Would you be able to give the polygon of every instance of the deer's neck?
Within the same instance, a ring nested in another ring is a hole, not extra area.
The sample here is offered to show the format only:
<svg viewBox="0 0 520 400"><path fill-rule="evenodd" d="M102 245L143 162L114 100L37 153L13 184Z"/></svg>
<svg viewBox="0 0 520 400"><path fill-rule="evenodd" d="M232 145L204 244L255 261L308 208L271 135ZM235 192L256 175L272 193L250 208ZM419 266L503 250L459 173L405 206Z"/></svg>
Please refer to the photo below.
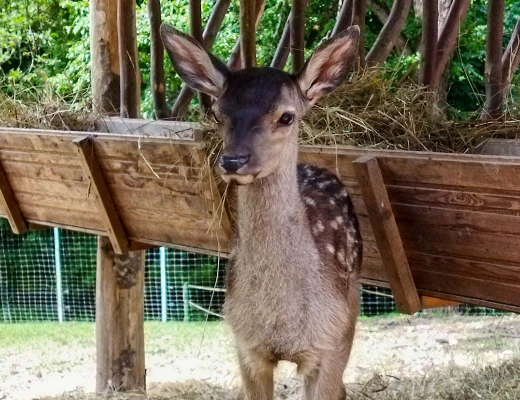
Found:
<svg viewBox="0 0 520 400"><path fill-rule="evenodd" d="M271 264L290 263L295 253L301 252L301 247L308 247L310 235L305 209L299 194L297 178L297 145L295 149L277 172L270 175L247 186L239 187L238 194L238 207L239 251L257 265L260 261Z"/></svg>

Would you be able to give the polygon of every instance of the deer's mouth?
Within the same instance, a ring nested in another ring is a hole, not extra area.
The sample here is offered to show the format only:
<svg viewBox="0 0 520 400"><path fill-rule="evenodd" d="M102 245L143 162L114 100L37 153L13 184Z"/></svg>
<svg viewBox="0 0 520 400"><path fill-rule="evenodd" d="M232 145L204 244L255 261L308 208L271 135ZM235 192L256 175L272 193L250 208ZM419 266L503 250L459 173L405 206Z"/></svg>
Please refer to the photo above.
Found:
<svg viewBox="0 0 520 400"><path fill-rule="evenodd" d="M256 178L256 175L252 174L235 174L223 173L225 174L221 174L221 178L228 184L247 185L251 184Z"/></svg>

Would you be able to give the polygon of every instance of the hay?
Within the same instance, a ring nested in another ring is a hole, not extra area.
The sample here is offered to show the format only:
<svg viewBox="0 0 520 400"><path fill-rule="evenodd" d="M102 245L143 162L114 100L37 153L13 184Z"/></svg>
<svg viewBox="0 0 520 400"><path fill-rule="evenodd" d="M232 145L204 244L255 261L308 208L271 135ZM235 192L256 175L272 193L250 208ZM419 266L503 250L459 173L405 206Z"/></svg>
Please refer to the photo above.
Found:
<svg viewBox="0 0 520 400"><path fill-rule="evenodd" d="M316 105L302 122L302 143L316 145L335 145L340 144L385 149L443 152L454 153L467 153L484 140L491 137L516 138L520 137L520 120L509 114L503 120L484 122L476 116L463 121L446 116L454 113L449 109L441 110L437 105L435 94L410 81L398 82L385 76L384 70L367 70L364 74L355 75L351 81L343 85Z"/></svg>
<svg viewBox="0 0 520 400"><path fill-rule="evenodd" d="M70 131L93 131L95 117L94 117L91 106L88 100L83 100L89 96L77 96L71 99L65 99L49 89L32 88L22 90L14 94L8 94L0 89L0 126L4 127L61 130Z"/></svg>

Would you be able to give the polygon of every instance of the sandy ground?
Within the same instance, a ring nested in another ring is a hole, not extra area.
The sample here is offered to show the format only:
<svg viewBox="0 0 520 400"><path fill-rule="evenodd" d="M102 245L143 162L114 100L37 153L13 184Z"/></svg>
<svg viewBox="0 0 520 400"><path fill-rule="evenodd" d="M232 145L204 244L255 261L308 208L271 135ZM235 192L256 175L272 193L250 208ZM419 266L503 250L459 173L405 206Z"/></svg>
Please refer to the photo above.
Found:
<svg viewBox="0 0 520 400"><path fill-rule="evenodd" d="M363 319L359 323L351 360L344 377L349 392L354 393L376 377L397 380L425 377L453 367L463 367L473 369L499 365L505 361L520 358L520 315L473 317L424 315L412 317L399 316ZM28 324L24 328L0 325L0 400L13 400L40 399L46 396L57 396L56 399L78 399L95 389L95 346L93 324L46 325ZM172 393L170 397L156 397L187 400L204 399L227 400L233 397L239 382L235 354L230 334L224 323L197 324L193 323L146 323L146 358L149 393ZM277 399L300 399L301 383L292 364L282 362L277 373Z"/></svg>

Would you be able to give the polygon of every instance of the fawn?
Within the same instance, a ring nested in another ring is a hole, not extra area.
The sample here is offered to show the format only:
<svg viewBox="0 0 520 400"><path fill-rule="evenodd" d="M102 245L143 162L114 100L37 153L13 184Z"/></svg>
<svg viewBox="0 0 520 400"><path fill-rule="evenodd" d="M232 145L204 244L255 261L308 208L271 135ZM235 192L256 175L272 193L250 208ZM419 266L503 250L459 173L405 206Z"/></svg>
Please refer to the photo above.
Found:
<svg viewBox="0 0 520 400"><path fill-rule="evenodd" d="M235 336L242 379L238 400L272 400L274 395L273 373L278 361L285 360L296 363L305 380L305 400L337 400L347 398L342 378L350 354L359 307L360 287L359 280L362 255L362 242L352 202L345 187L335 175L322 168L297 162L299 121L320 97L332 91L342 83L355 59L359 36L359 27L352 27L319 46L300 72L294 76L274 68L258 67L232 71L190 37L163 23L161 36L171 60L182 79L192 88L212 96L214 111L223 140L223 147L218 162L218 170L225 182L237 184L238 217L237 222L238 233L228 268L225 314Z"/></svg>

